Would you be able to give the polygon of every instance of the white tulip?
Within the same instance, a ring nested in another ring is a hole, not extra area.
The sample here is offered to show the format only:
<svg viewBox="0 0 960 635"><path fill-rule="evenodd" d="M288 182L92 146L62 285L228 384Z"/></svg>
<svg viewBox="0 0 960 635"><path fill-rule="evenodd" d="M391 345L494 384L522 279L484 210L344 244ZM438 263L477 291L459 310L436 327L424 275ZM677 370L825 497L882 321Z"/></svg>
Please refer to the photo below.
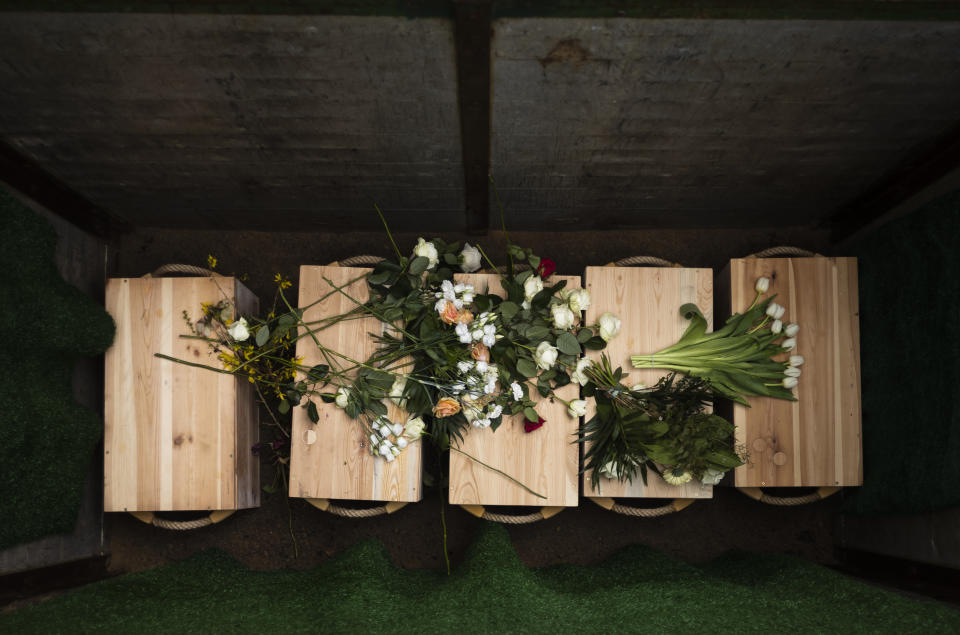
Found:
<svg viewBox="0 0 960 635"><path fill-rule="evenodd" d="M766 311L766 315L770 317L775 319L777 318L777 314L781 306L775 302L771 302L767 307Z"/></svg>
<svg viewBox="0 0 960 635"><path fill-rule="evenodd" d="M784 371L784 375L788 377L799 377L802 373L801 369L795 367L789 366Z"/></svg>
<svg viewBox="0 0 960 635"><path fill-rule="evenodd" d="M245 319L241 317L240 319L232 323L228 330L228 332L233 339L238 342L244 341L248 339L250 335L248 328L248 324Z"/></svg>
<svg viewBox="0 0 960 635"><path fill-rule="evenodd" d="M584 386L589 382L589 378L585 375L584 370L592 365L592 361L587 358L580 358L577 362L575 369L571 374L571 379L575 381L582 386Z"/></svg>
<svg viewBox="0 0 960 635"><path fill-rule="evenodd" d="M567 330L573 326L575 320L575 316L573 311L565 305L559 304L555 304L551 306L551 312L553 321L556 328Z"/></svg>
<svg viewBox="0 0 960 635"><path fill-rule="evenodd" d="M379 428L379 432L381 436L385 437L389 436L392 432L391 427L385 424Z"/></svg>
<svg viewBox="0 0 960 635"><path fill-rule="evenodd" d="M796 323L791 323L786 326L784 331L787 337L794 337L798 333L799 327Z"/></svg>
<svg viewBox="0 0 960 635"><path fill-rule="evenodd" d="M568 413L570 417L575 418L586 416L587 404L586 400L572 400L568 406Z"/></svg>
<svg viewBox="0 0 960 635"><path fill-rule="evenodd" d="M462 270L468 273L476 271L481 267L481 254L478 248L470 245L469 243L465 243L464 247L460 255L460 261ZM467 301L465 297L463 301Z"/></svg>
<svg viewBox="0 0 960 635"><path fill-rule="evenodd" d="M619 318L610 312L601 314L598 320L599 326L599 335L607 342L616 337L620 330L621 322Z"/></svg>
<svg viewBox="0 0 960 635"><path fill-rule="evenodd" d="M541 278L537 276L532 276L524 282L524 292L526 301L532 300L539 292L543 290L543 283Z"/></svg>
<svg viewBox="0 0 960 635"><path fill-rule="evenodd" d="M796 345L796 340L793 338L789 338L784 340L781 344L782 348L787 351L792 350Z"/></svg>
<svg viewBox="0 0 960 635"><path fill-rule="evenodd" d="M773 317L778 320L779 320L784 316L786 309L785 307L781 305L777 305L777 311L775 315Z"/></svg>
<svg viewBox="0 0 960 635"><path fill-rule="evenodd" d="M758 293L765 293L769 290L770 280L768 277L761 277L756 280L755 288Z"/></svg>
<svg viewBox="0 0 960 635"><path fill-rule="evenodd" d="M791 389L798 385L798 379L795 377L783 377L782 384L784 388Z"/></svg>
<svg viewBox="0 0 960 635"><path fill-rule="evenodd" d="M783 328L781 320L777 319L772 322L771 327L771 332L775 334L779 334Z"/></svg>
<svg viewBox="0 0 960 635"><path fill-rule="evenodd" d="M573 312L578 313L587 309L591 304L591 297L589 293L586 289L573 289L561 294L561 297L566 301L568 306Z"/></svg>
<svg viewBox="0 0 960 635"><path fill-rule="evenodd" d="M556 362L558 356L558 352L556 348L545 341L543 341L538 346L534 354L534 359L538 367L544 370L548 370L552 368Z"/></svg>
<svg viewBox="0 0 960 635"><path fill-rule="evenodd" d="M386 441L379 446L378 451L380 455L386 456L391 454L390 449L390 445L388 445Z"/></svg>
<svg viewBox="0 0 960 635"><path fill-rule="evenodd" d="M798 367L804 364L804 360L803 356L799 355L793 355L789 357L789 362L790 366Z"/></svg>
<svg viewBox="0 0 960 635"><path fill-rule="evenodd" d="M400 437L403 432L403 425L399 423L393 423L391 426L391 431L395 437Z"/></svg>
<svg viewBox="0 0 960 635"><path fill-rule="evenodd" d="M429 262L428 269L432 269L438 264L439 260L438 252L434 244L426 241L422 238L418 238L418 242L413 251L415 256L427 258Z"/></svg>
<svg viewBox="0 0 960 635"><path fill-rule="evenodd" d="M350 389L342 387L338 390L335 400L335 405L341 408L346 408L348 404L350 393Z"/></svg>

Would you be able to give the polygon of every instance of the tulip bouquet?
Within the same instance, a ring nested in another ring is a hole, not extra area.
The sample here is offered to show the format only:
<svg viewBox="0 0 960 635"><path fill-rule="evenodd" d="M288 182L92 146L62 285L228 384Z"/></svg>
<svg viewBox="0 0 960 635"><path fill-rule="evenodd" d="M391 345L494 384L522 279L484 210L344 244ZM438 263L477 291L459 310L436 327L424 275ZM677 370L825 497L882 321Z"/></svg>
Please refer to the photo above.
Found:
<svg viewBox="0 0 960 635"><path fill-rule="evenodd" d="M746 396L763 396L791 400L796 400L791 389L797 386L804 359L799 354L778 360L774 358L792 351L795 347L799 326L794 323L783 325L782 319L787 309L773 301L775 296L762 298L769 288L769 278L761 277L755 282L756 296L750 307L742 314L735 314L729 318L723 328L712 333L706 333L707 322L695 304L685 304L679 311L691 322L678 342L654 354L630 356L635 368L662 368L706 380L717 394L744 405L749 405Z"/></svg>

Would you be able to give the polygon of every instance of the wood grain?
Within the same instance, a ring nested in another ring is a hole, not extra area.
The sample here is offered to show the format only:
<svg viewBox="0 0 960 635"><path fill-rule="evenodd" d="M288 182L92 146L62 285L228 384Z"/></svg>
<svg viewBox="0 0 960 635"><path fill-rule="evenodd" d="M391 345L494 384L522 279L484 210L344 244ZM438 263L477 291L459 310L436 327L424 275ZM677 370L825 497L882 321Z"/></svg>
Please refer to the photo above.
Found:
<svg viewBox="0 0 960 635"><path fill-rule="evenodd" d="M771 278L770 293L779 294L775 301L787 308L783 323L795 322L800 325L795 353L805 358L798 387L794 391L799 401L791 402L767 398L750 398L751 408L734 406L734 422L737 426L737 440L750 452L750 463L735 470L735 484L742 487L823 486L853 486L862 484L861 419L857 265L856 258L809 258L733 259L723 275L729 276L732 307L739 310L753 302L755 279L763 275Z"/></svg>
<svg viewBox="0 0 960 635"><path fill-rule="evenodd" d="M656 369L634 369L630 362L630 355L653 353L676 342L689 324L679 313L681 305L691 302L698 305L711 328L713 324L713 282L711 269L634 267L588 267L586 271L586 286L593 300L586 314L587 324L595 324L601 314L610 311L621 319L620 334L609 342L605 351L588 351L588 357L598 361L603 353L608 355L614 368L621 366L630 376L622 382L629 386L638 383L653 385L667 372ZM694 481L682 486L671 486L655 474L649 472L646 486L638 476L632 483L602 477L595 488L589 474L584 474L584 492L587 497L659 498L711 498L713 488ZM587 417L592 417L595 412L591 399Z"/></svg>
<svg viewBox="0 0 960 635"><path fill-rule="evenodd" d="M391 463L370 454L369 441L362 425L333 404L324 404L318 400L319 424L312 423L303 408L294 408L289 492L291 497L410 502L421 500L422 442L412 443ZM362 276L371 269L328 266L302 266L300 271L299 304L306 308L303 319L307 322L346 313L368 299L368 287ZM363 362L375 351L376 345L369 333L382 333L386 326L376 318L341 321L333 326L314 332L322 347ZM304 365L328 364L331 368L346 369L354 364L333 355L325 356L308 335L297 342L297 355L304 357ZM406 412L388 401L388 415L391 421L406 422ZM332 288L330 282L339 287L354 300Z"/></svg>
<svg viewBox="0 0 960 635"><path fill-rule="evenodd" d="M259 465L249 457L251 444L258 438L256 407L251 390L235 377L156 358L155 352L220 368L221 364L206 343L179 337L192 334L183 317L184 310L195 320L199 318L201 303L242 297L241 311L256 312L256 298L233 278L128 278L108 280L105 305L117 324L117 336L105 359L105 440L104 511L163 511L240 509L259 505Z"/></svg>
<svg viewBox="0 0 960 635"><path fill-rule="evenodd" d="M541 399L535 409L547 421L542 427L530 433L525 433L523 416L504 417L501 425L496 431L471 427L465 434L459 449L486 464L500 470L546 498L538 498L507 478L454 451L450 452L449 475L449 499L452 504L471 505L544 506L576 506L578 502L578 448L575 444L579 421L567 415L567 406L560 401ZM457 274L456 280L473 285L479 293L503 293L498 276L491 274ZM578 386L574 383L556 391L562 400L578 399ZM580 277L554 276L549 281L567 280L567 288L580 288Z"/></svg>

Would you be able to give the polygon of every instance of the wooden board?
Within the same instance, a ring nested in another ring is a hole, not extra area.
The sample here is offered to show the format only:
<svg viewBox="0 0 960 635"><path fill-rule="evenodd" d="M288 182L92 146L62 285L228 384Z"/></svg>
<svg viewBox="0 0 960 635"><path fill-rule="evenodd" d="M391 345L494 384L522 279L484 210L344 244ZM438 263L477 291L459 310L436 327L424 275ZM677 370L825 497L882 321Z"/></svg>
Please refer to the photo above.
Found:
<svg viewBox="0 0 960 635"><path fill-rule="evenodd" d="M333 404L319 402L319 424L312 423L302 408L294 408L289 492L291 497L410 502L420 501L422 469L421 442L412 443L391 463L370 454L369 441L362 425ZM366 281L361 277L371 269L328 266L302 266L300 272L299 305L306 308L303 319L307 322L344 313L356 307L356 303L342 293L334 291L327 280L339 287L345 285L344 291L360 303L369 298ZM377 348L369 333L382 333L386 326L376 318L344 321L315 333L322 347L363 362ZM297 356L303 356L305 365L325 363L333 368L353 366L351 362L332 356L325 358L310 336L297 341ZM406 422L407 413L388 401L388 415L392 422Z"/></svg>
<svg viewBox="0 0 960 635"><path fill-rule="evenodd" d="M480 461L504 472L546 498L538 498L510 480L457 452L450 451L449 478L449 499L452 504L471 505L544 506L576 506L578 502L577 476L579 451L576 442L579 420L568 415L566 405L559 401L541 400L535 408L546 421L542 427L530 433L525 433L523 416L504 417L498 430L469 428L459 449ZM492 274L457 274L456 280L473 285L479 293L501 293L500 278ZM578 387L575 382L556 391L561 398L567 400L578 398ZM568 288L580 288L580 277L554 276L549 281L554 284L560 280L566 280Z"/></svg>
<svg viewBox="0 0 960 635"><path fill-rule="evenodd" d="M614 368L620 366L630 375L623 383L629 387L637 383L653 385L667 372L656 369L634 369L630 362L630 355L654 353L676 342L689 324L678 312L682 305L690 302L698 304L711 329L713 324L713 289L712 270L700 268L604 267L588 267L586 271L586 287L593 301L586 313L586 322L593 325L603 312L612 312L622 320L620 334L610 341L605 351L588 351L588 357L598 361L603 353L608 355ZM659 498L711 498L713 488L694 481L682 486L670 486L654 473L649 473L646 486L638 476L632 483L602 477L596 489L589 474L584 475L584 492L587 497ZM593 401L589 400L588 419L594 415Z"/></svg>
<svg viewBox="0 0 960 635"><path fill-rule="evenodd" d="M255 403L247 382L231 376L154 357L155 352L220 368L221 364L205 342L178 337L192 334L182 315L185 310L194 321L201 316L201 303L238 298L241 313L255 313L257 299L233 278L128 278L108 280L105 306L117 324L116 339L105 355L105 386L104 511L160 511L240 509L259 505L259 463L248 455L259 434Z"/></svg>
<svg viewBox="0 0 960 635"><path fill-rule="evenodd" d="M800 325L795 353L805 357L798 387L794 390L798 402L750 397L751 408L734 406L734 422L737 427L737 441L750 453L750 463L735 470L735 484L742 487L821 486L853 486L862 484L861 420L857 267L856 258L811 258L733 259L721 275L729 281L731 306L741 310L749 305L755 296L754 286L757 278L763 275L771 278L770 292L779 294L775 301L787 308L783 323L795 322Z"/></svg>

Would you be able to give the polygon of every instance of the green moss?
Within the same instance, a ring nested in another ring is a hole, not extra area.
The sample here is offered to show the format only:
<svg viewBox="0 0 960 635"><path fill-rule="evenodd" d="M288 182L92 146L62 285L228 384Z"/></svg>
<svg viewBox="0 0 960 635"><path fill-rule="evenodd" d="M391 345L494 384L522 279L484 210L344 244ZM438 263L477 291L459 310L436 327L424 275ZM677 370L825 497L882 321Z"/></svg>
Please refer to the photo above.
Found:
<svg viewBox="0 0 960 635"><path fill-rule="evenodd" d="M206 551L183 562L94 584L61 597L0 617L0 631L24 633L85 632L392 632L430 633L469 632L661 632L665 633L766 631L889 632L956 632L960 627L960 614L944 606L905 598L863 584L819 566L789 557L735 553L703 566L686 565L645 547L630 547L604 563L590 567L563 565L540 569L528 569L519 560L503 527L486 524L464 563L450 577L434 572L400 570L390 561L381 543L364 541L327 563L308 571L249 571L221 552Z"/></svg>
<svg viewBox="0 0 960 635"><path fill-rule="evenodd" d="M960 345L960 331L957 327L960 301L960 191L938 199L916 213L882 226L859 241L852 250L859 259L864 471L864 485L848 506L855 512L915 513L960 505L960 364L956 360Z"/></svg>
<svg viewBox="0 0 960 635"><path fill-rule="evenodd" d="M7 194L0 191L0 216L4 221L4 231L0 238L0 316L0 332L4 335L0 353L0 465L0 548L73 530L80 505L83 483L102 431L102 421L96 414L73 401L72 371L78 356L100 354L112 343L115 324L103 308L60 277L54 262L56 234L46 221Z"/></svg>

